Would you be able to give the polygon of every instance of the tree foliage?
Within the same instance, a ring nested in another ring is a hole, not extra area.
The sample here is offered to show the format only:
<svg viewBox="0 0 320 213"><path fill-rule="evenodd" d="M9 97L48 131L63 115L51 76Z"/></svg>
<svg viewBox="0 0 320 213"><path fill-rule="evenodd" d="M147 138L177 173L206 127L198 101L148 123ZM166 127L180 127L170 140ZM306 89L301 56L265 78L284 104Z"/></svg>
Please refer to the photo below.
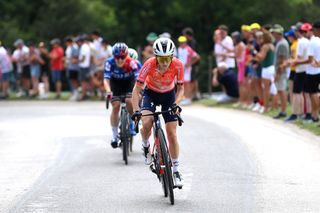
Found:
<svg viewBox="0 0 320 213"><path fill-rule="evenodd" d="M200 52L205 58L212 48L212 31L220 24L227 24L231 31L238 30L242 24L249 24L256 22L261 24L272 23L278 23L287 28L298 21L306 21L313 22L320 17L320 6L319 1L307 0L267 0L263 1L241 0L171 0L77 0L30 0L0 0L1 11L0 16L0 38L6 46L10 47L15 39L20 38L37 41L43 40L48 41L54 37L63 38L67 35L75 35L80 32L88 33L95 29L99 29L110 42L123 41L134 47L144 44L146 35L152 31L157 33L170 32L174 39L178 37L184 27L188 26L193 28L199 45Z"/></svg>

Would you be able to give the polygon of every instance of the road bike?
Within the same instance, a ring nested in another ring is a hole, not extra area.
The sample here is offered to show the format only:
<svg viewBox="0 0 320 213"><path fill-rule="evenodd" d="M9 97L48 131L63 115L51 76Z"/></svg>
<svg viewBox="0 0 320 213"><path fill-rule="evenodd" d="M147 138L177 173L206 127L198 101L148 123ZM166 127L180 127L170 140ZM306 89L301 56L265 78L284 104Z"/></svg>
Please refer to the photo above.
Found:
<svg viewBox="0 0 320 213"><path fill-rule="evenodd" d="M121 105L120 115L119 126L119 132L118 137L120 141L120 142L119 146L123 149L122 150L123 159L126 165L128 164L128 157L130 153L131 151L132 153L133 136L130 132L130 128L131 118L129 113L126 107L126 100L127 96L123 95L119 96ZM106 102L106 107L108 110L109 106L109 99L107 99Z"/></svg>
<svg viewBox="0 0 320 213"><path fill-rule="evenodd" d="M152 163L150 166L150 170L157 175L158 178L162 185L163 192L165 197L169 197L170 202L173 206L174 202L174 194L173 190L177 186L174 186L173 179L172 166L172 162L167 144L167 141L163 130L161 126L161 123L159 118L161 114L168 113L172 113L171 109L165 111L161 111L148 114L142 116L154 116L153 124L153 128L154 142L153 147L151 153L152 159ZM179 126L182 126L183 121L179 114L177 114L178 122ZM138 134L139 131L138 126L139 120L135 122L135 130ZM180 189L183 187L178 187Z"/></svg>

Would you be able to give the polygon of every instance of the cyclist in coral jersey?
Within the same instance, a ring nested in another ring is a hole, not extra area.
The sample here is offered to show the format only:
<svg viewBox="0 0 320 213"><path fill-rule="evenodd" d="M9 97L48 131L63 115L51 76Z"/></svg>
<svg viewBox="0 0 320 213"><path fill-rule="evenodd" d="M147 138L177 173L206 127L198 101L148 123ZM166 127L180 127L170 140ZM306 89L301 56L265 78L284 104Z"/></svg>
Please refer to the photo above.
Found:
<svg viewBox="0 0 320 213"><path fill-rule="evenodd" d="M176 114L180 113L181 109L178 105L183 98L184 94L184 70L182 62L173 56L175 49L174 43L169 38L160 38L155 41L153 48L155 56L147 60L142 67L140 71L134 88L132 94L132 100L134 113L132 117L133 120L137 120L143 115L148 114L155 111L156 105L161 105L163 112L170 108L173 109L173 113L163 113L169 146L169 151L172 158L174 182L176 186L183 186L183 180L179 168L179 145L176 134L177 122L177 118ZM153 117L147 116L141 117L142 125L141 134L145 160L145 164L151 164L150 144L149 139L151 133L153 121ZM143 90L141 110L139 106L139 93ZM175 93L175 85L177 85L177 90Z"/></svg>

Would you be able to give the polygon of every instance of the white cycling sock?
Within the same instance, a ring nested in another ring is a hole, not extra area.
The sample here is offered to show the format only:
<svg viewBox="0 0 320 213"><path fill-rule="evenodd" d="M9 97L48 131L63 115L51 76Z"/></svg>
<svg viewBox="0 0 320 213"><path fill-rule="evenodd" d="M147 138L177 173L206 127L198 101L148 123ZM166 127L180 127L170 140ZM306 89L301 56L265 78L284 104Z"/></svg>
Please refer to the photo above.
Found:
<svg viewBox="0 0 320 213"><path fill-rule="evenodd" d="M118 127L112 127L112 138L113 140L117 140L118 132Z"/></svg>
<svg viewBox="0 0 320 213"><path fill-rule="evenodd" d="M149 140L146 141L142 140L142 146L147 148L148 146L149 148L150 144Z"/></svg>
<svg viewBox="0 0 320 213"><path fill-rule="evenodd" d="M178 172L179 170L179 159L172 159L173 168L173 172Z"/></svg>

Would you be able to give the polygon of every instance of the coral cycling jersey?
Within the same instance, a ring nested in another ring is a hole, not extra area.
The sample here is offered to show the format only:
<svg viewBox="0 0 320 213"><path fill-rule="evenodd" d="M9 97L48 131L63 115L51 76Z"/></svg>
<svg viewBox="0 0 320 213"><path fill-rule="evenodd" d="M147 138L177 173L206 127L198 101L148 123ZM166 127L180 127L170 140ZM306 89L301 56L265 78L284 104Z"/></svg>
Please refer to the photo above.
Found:
<svg viewBox="0 0 320 213"><path fill-rule="evenodd" d="M184 70L182 62L178 59L174 57L173 58L169 67L163 74L159 71L157 62L156 57L152 57L145 62L140 71L137 80L137 85L143 87L145 83L147 87L152 90L156 92L163 93L173 90L175 86L175 82L179 84L183 84L184 80Z"/></svg>
<svg viewBox="0 0 320 213"><path fill-rule="evenodd" d="M104 67L104 79L109 79L126 80L132 78L132 77L137 78L139 72L139 68L137 62L133 59L129 57L126 58L124 64L121 68L117 66L114 58L112 57L106 60Z"/></svg>

